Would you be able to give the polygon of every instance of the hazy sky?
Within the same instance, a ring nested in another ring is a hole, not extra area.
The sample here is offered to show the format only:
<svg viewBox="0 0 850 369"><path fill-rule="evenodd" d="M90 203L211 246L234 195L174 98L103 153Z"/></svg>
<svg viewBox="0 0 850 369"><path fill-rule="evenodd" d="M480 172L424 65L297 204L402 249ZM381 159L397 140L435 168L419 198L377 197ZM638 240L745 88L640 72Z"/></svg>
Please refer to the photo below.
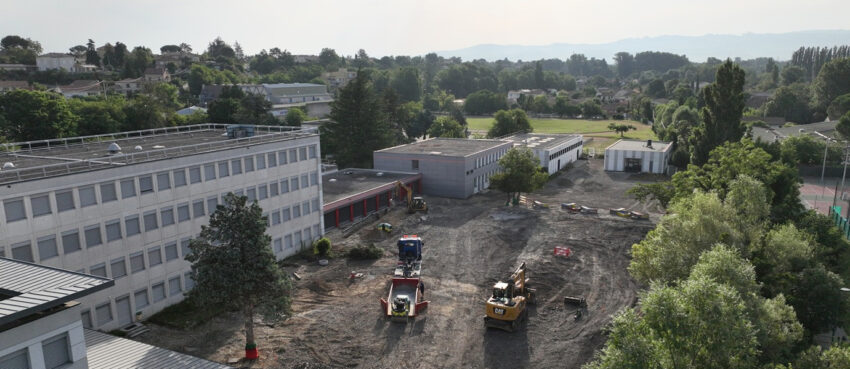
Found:
<svg viewBox="0 0 850 369"><path fill-rule="evenodd" d="M335 48L339 54L351 55L362 47L372 56L395 55L418 55L433 51L456 49L483 43L541 45L553 43L599 43L644 36L761 33L777 33L804 30L849 28L850 1L846 0L567 0L342 0L261 1L257 0L206 1L184 0L0 0L0 35L16 34L40 41L45 52L64 51L91 38L98 44L120 41L130 46L144 45L157 52L161 45L187 42L198 52L218 35L228 42L238 41L249 55L276 46L296 54L316 54L324 47Z"/></svg>

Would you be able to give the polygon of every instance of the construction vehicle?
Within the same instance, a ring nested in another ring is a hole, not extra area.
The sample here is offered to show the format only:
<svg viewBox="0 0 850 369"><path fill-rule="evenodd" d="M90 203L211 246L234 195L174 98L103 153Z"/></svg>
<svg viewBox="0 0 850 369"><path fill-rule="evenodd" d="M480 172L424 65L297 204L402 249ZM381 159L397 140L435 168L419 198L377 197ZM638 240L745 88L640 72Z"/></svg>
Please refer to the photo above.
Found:
<svg viewBox="0 0 850 369"><path fill-rule="evenodd" d="M624 208L619 208L617 209L610 209L610 214L615 215L626 218L645 220L649 218L648 214L643 213L629 210Z"/></svg>
<svg viewBox="0 0 850 369"><path fill-rule="evenodd" d="M486 315L484 318L485 326L489 328L496 328L511 332L515 331L519 326L520 322L527 317L527 305L535 302L535 290L527 287L529 281L526 277L526 265L524 261L513 273L507 282L498 281L493 287L492 296L487 300L485 311Z"/></svg>
<svg viewBox="0 0 850 369"><path fill-rule="evenodd" d="M428 212L428 208L427 204L424 199L420 196L413 196L413 190L411 186L406 185L400 181L396 181L397 189L399 197L401 197L401 191L403 188L405 195L408 209L408 213L414 213L418 211Z"/></svg>
<svg viewBox="0 0 850 369"><path fill-rule="evenodd" d="M392 232L392 225L389 223L379 223L377 227L378 230L388 233Z"/></svg>
<svg viewBox="0 0 850 369"><path fill-rule="evenodd" d="M562 203L561 208L566 210L572 213L593 214L598 214L598 209L577 204L578 203Z"/></svg>
<svg viewBox="0 0 850 369"><path fill-rule="evenodd" d="M393 277L391 282L389 293L387 299L381 298L380 300L383 312L388 317L395 322L407 322L410 318L414 318L417 314L426 309L430 301L425 301L420 288L420 278Z"/></svg>
<svg viewBox="0 0 850 369"><path fill-rule="evenodd" d="M425 242L417 235L404 235L397 241L398 253L398 259L396 267L394 271L394 276L399 277L418 277L421 273L422 248Z"/></svg>

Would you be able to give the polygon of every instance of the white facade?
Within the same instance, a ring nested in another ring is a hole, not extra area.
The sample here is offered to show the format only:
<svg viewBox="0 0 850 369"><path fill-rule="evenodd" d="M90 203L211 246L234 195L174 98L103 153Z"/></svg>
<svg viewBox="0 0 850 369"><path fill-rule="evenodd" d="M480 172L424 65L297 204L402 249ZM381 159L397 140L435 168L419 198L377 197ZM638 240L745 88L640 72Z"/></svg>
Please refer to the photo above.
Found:
<svg viewBox="0 0 850 369"><path fill-rule="evenodd" d="M604 169L607 171L626 171L661 174L666 173L672 148L672 143L634 140L620 140L606 149L604 159ZM651 142L651 146L646 145Z"/></svg>
<svg viewBox="0 0 850 369"><path fill-rule="evenodd" d="M38 56L36 59L36 64L39 71L44 71L56 69L63 69L70 72L74 70L76 61L74 56L54 53Z"/></svg>
<svg viewBox="0 0 850 369"><path fill-rule="evenodd" d="M191 238L197 236L216 205L230 192L256 199L269 217L269 233L275 254L280 260L299 251L302 244L308 244L323 233L319 140L317 134L288 135L276 141L255 141L218 150L137 163L20 182L2 186L0 195L5 211L0 213L0 255L50 266L112 278L115 286L81 298L83 326L109 331L130 324L138 312L145 317L183 299L183 293L192 287L189 263L183 260ZM150 138L148 145L156 144L155 138Z"/></svg>
<svg viewBox="0 0 850 369"><path fill-rule="evenodd" d="M20 364L25 364L24 368L39 369L55 368L58 363L64 369L85 369L89 368L86 358L87 353L84 335L83 327L80 321L80 306L79 305L46 316L11 329L0 332L0 368L18 368Z"/></svg>

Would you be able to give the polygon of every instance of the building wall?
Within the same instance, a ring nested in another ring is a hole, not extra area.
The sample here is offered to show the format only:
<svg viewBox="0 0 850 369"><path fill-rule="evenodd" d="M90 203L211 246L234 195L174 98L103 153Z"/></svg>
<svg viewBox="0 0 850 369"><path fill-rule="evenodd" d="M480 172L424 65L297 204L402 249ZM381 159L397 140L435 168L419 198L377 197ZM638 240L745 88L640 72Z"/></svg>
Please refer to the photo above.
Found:
<svg viewBox="0 0 850 369"><path fill-rule="evenodd" d="M497 161L512 147L511 143L506 142L504 143L471 155L466 157L466 161L464 187L464 198L467 198L476 193L489 188L490 184L490 177L502 170ZM427 179L427 174L423 176Z"/></svg>
<svg viewBox="0 0 850 369"><path fill-rule="evenodd" d="M69 358L71 362L66 366L62 366L63 369L87 369L86 350L83 328L80 319L80 306L78 305L46 316L5 331L0 332L0 360L14 354L20 354L25 352L31 369L45 369L45 353L43 349L43 345L57 338L66 340Z"/></svg>
<svg viewBox="0 0 850 369"><path fill-rule="evenodd" d="M545 150L533 150L540 160L541 166L545 167L549 173L555 173L570 163L577 161L582 151L583 145L583 136L579 136L555 147Z"/></svg>
<svg viewBox="0 0 850 369"><path fill-rule="evenodd" d="M115 278L115 286L80 299L84 312L88 311L91 318L82 320L86 326L107 330L119 327L116 300L129 296L132 314L139 311L146 317L182 299L182 292L191 287L189 262L184 261L189 239L198 235L202 226L208 223L210 209L229 192L255 197L269 217L272 248L279 259L298 252L300 241L307 243L323 233L321 203L320 157L318 136L308 136L291 140L259 144L220 151L19 183L0 188L0 199L4 205L22 199L27 215L27 219L8 222L5 212L0 212L0 254L18 258L28 249L33 261L44 265ZM51 213L34 217L32 200L48 196ZM75 209L59 211L58 196L70 190ZM81 192L94 188L97 204L83 207ZM114 185L118 200L104 202L104 187ZM97 307L107 303L112 319L97 319ZM135 196L122 198L122 183L132 183ZM140 193L145 179L150 178L153 185L151 192ZM167 178L170 189L159 189L159 174ZM101 237L99 244L87 245L88 235ZM113 240L108 238L116 226L121 231L120 237ZM73 250L73 233L78 234L79 250ZM145 229L147 219L156 220L156 228ZM178 187L179 172L185 176L187 184ZM139 260L139 254L144 261L143 268L132 268ZM200 172L200 182L192 183L193 175ZM207 178L207 170L210 166L216 177ZM175 224L164 221L170 212ZM134 234L135 220L138 219L139 233ZM278 196L273 196L272 185L278 187ZM290 160L293 153L300 158L296 163ZM234 166L241 167L242 174L235 174ZM269 168L273 155L277 165ZM179 218L184 213L189 215L188 219ZM255 169L249 172L249 161ZM299 190L292 190L297 181ZM120 272L123 263L126 274ZM287 164L280 164L285 156ZM227 166L227 177L222 175Z"/></svg>
<svg viewBox="0 0 850 369"><path fill-rule="evenodd" d="M623 150L606 149L605 154L605 164L604 166L606 171L625 171L625 158L640 158L642 162L641 172L661 174L666 172L669 159L670 145L667 150L662 152ZM652 169L650 172L650 162L652 162Z"/></svg>
<svg viewBox="0 0 850 369"><path fill-rule="evenodd" d="M67 71L73 71L75 63L75 60L73 56L68 56L60 58L54 57L37 57L36 61L37 67L39 71L45 71L55 69L64 69Z"/></svg>

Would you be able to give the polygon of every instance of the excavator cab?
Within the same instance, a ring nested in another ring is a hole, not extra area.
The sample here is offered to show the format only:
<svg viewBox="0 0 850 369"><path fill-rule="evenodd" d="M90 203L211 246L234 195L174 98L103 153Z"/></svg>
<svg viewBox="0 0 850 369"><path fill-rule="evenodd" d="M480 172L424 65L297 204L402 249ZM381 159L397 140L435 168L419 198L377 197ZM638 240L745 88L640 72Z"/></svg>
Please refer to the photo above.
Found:
<svg viewBox="0 0 850 369"><path fill-rule="evenodd" d="M409 204L409 212L411 213L419 211L423 211L427 213L428 209L427 203L425 201L421 196L415 196L417 197L412 197Z"/></svg>
<svg viewBox="0 0 850 369"><path fill-rule="evenodd" d="M513 305L512 299L514 298L514 283L498 282L493 286L493 294L492 299L497 301L502 304L510 306Z"/></svg>
<svg viewBox="0 0 850 369"><path fill-rule="evenodd" d="M408 314L410 303L409 299L407 295L398 295L392 302L392 316L407 316Z"/></svg>
<svg viewBox="0 0 850 369"><path fill-rule="evenodd" d="M528 288L526 276L526 266L523 262L511 275L506 282L500 281L494 284L492 296L486 302L484 322L486 327L502 329L511 332L516 330L521 322L527 315L527 304L534 304L535 296L535 290Z"/></svg>

